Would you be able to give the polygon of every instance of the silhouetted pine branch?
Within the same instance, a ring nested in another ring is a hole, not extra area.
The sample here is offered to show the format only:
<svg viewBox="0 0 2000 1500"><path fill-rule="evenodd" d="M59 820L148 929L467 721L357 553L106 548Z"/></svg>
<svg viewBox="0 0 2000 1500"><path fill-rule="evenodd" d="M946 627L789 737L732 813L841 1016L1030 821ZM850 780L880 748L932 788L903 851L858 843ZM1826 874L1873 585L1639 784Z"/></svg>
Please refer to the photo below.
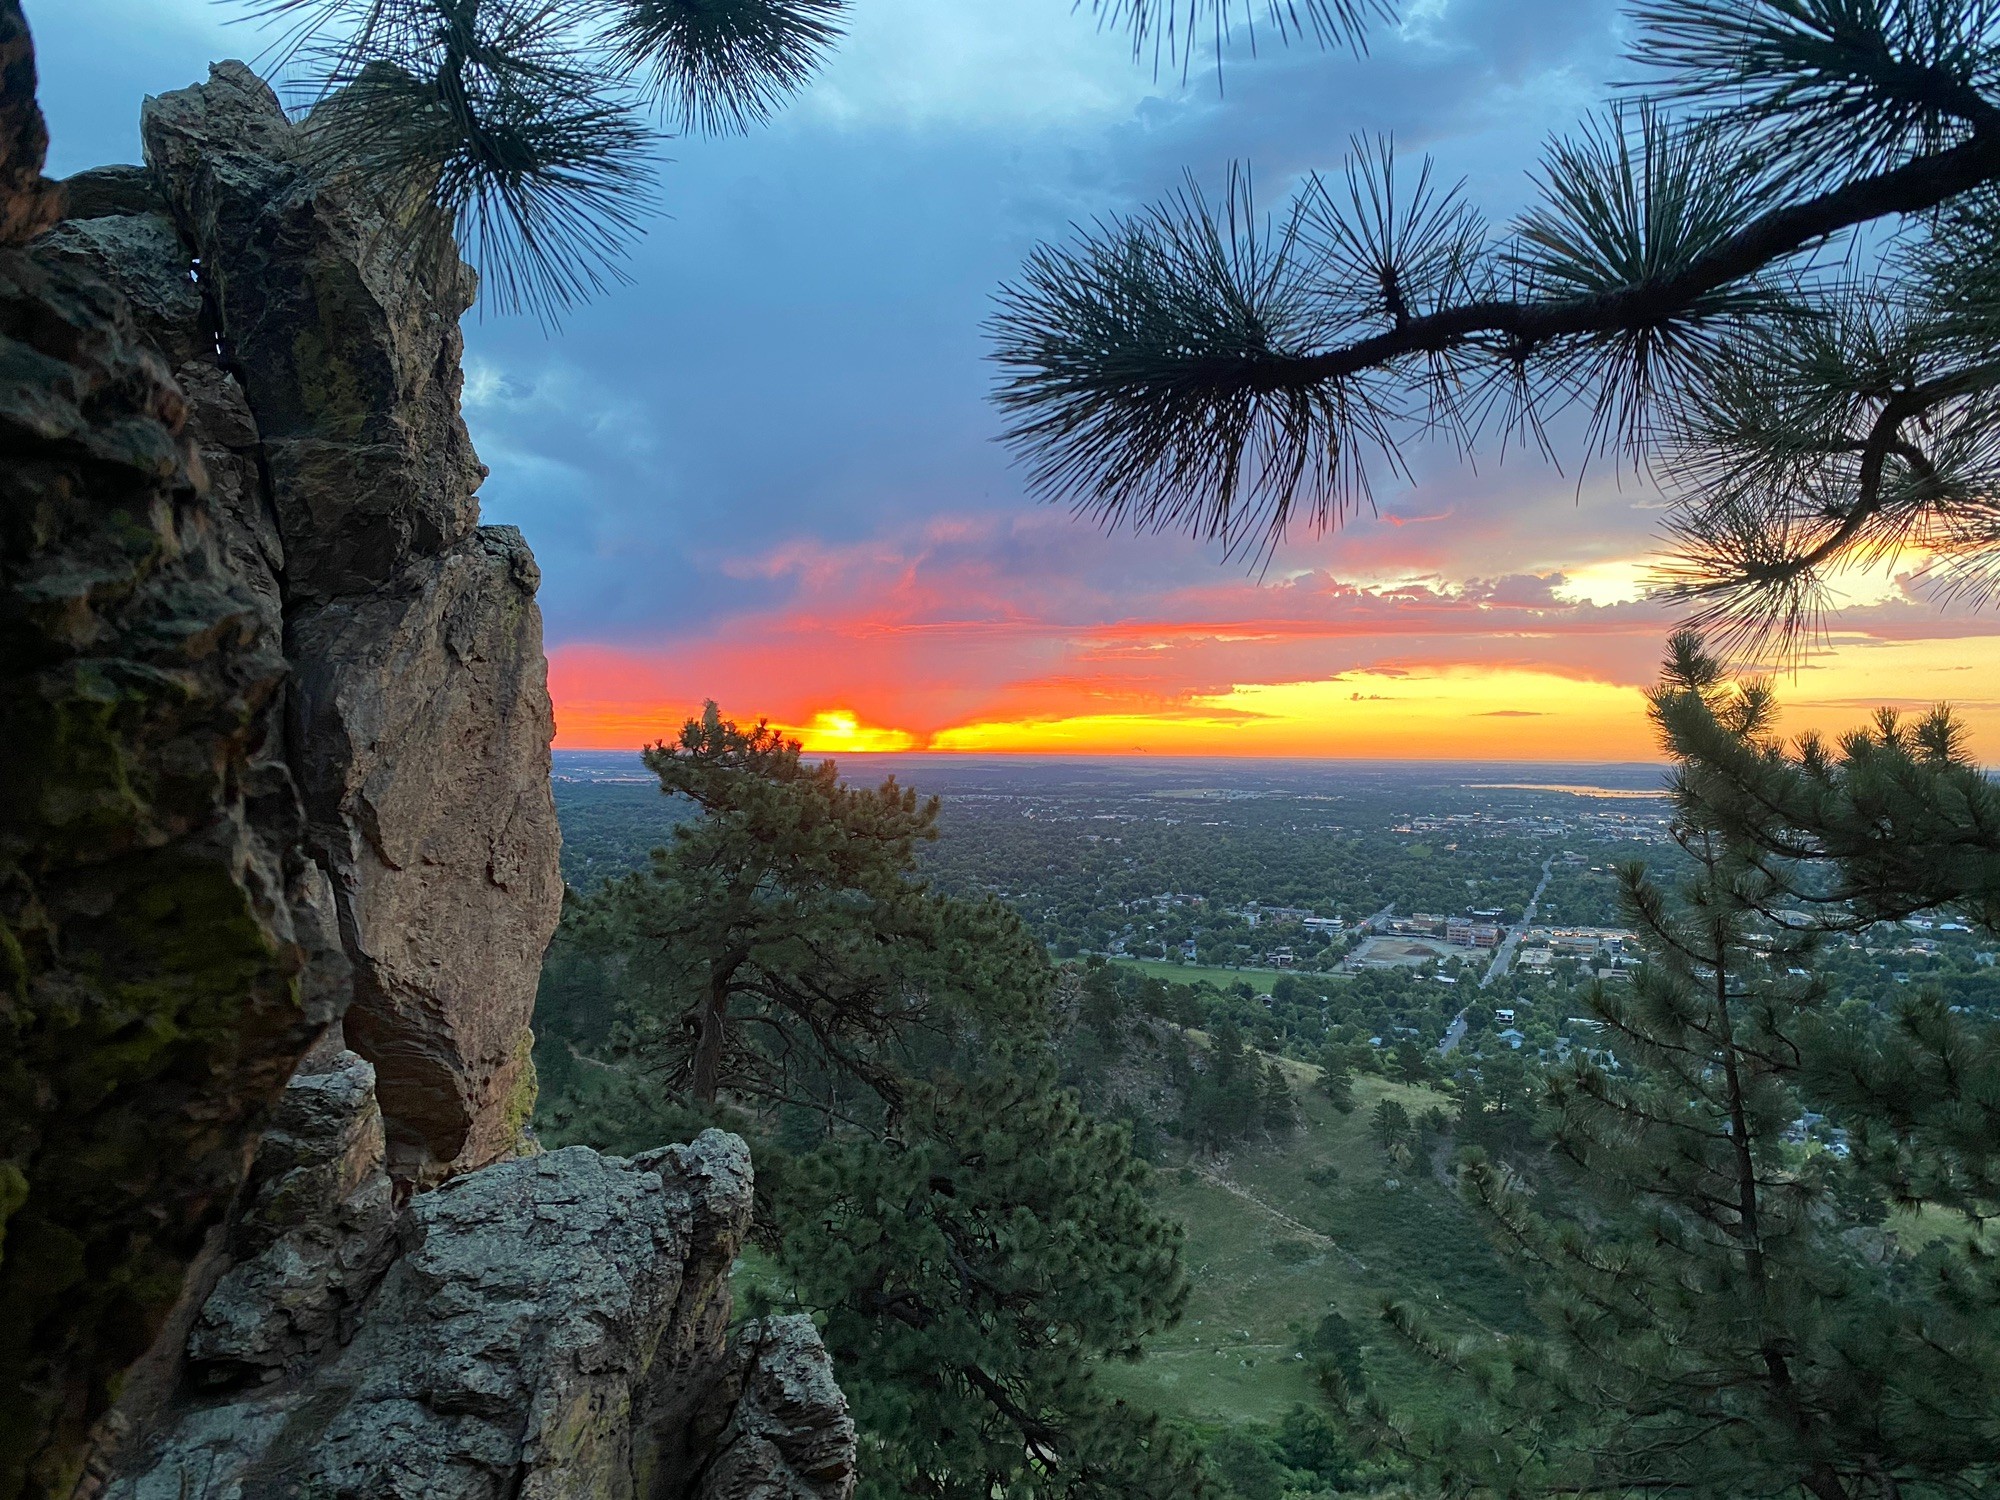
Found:
<svg viewBox="0 0 2000 1500"><path fill-rule="evenodd" d="M1915 547L1929 554L1939 587L1983 601L1992 588L2000 524L1993 498L1991 363L2000 309L2000 5L1993 0L1647 0L1635 9L1638 98L1550 146L1533 174L1541 200L1502 232L1489 233L1424 171L1396 183L1386 143L1357 151L1341 194L1315 179L1268 223L1250 219L1248 189L1234 179L1218 214L1190 187L1149 212L1096 222L1064 247L1042 247L1000 298L992 327L1007 434L1038 493L1108 520L1273 543L1293 520L1332 525L1369 500L1371 468L1400 472L1406 447L1440 433L1466 448L1495 433L1547 446L1553 416L1580 407L1586 451L1650 467L1680 500L1670 537L1683 550L1666 584L1739 646L1796 645L1812 637L1831 570Z"/></svg>

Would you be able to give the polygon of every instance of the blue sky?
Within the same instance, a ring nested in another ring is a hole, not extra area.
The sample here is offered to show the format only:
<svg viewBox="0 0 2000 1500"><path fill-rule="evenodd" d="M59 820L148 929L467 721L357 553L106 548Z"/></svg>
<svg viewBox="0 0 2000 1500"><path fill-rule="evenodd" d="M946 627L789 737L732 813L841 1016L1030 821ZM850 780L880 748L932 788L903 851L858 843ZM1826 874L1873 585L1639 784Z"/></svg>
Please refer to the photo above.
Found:
<svg viewBox="0 0 2000 1500"><path fill-rule="evenodd" d="M632 282L575 314L553 338L528 319L468 320L468 418L491 475L484 514L524 528L545 569L543 601L568 743L629 739L705 696L802 726L834 706L926 741L952 726L1119 715L1216 720L1216 701L1250 688L1337 684L1351 674L1511 670L1634 690L1650 676L1664 617L1632 596L1658 505L1645 486L1596 474L1584 486L1518 458L1473 474L1442 453L1421 461L1417 486L1381 490L1382 512L1331 538L1298 537L1259 578L1190 539L1107 536L1030 501L996 436L982 325L994 291L1032 248L1100 215L1134 211L1193 177L1213 188L1233 162L1250 165L1261 201L1278 206L1306 171L1337 168L1354 133L1392 132L1403 155L1427 151L1496 220L1522 205L1539 142L1603 99L1621 72L1619 8L1602 0L1414 0L1362 58L1270 47L1160 76L1066 0L854 0L850 37L817 83L772 124L745 137L665 142L659 215L630 266ZM256 55L259 36L210 0L26 0L38 42L57 173L136 156L139 98L200 79L211 57ZM1888 581L1857 618L1900 640L1933 615ZM1226 627L1275 615L1295 622L1274 632Z"/></svg>

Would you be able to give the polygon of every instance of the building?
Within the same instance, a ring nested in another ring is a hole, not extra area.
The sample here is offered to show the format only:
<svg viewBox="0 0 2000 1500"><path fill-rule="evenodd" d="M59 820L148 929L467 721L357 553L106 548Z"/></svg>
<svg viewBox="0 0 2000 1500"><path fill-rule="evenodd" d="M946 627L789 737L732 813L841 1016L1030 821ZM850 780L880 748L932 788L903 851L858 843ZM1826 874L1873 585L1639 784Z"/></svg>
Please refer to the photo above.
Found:
<svg viewBox="0 0 2000 1500"><path fill-rule="evenodd" d="M1448 943L1460 946L1491 949L1498 947L1501 940L1501 929L1493 924L1478 922L1469 917L1452 917L1445 925L1445 938Z"/></svg>

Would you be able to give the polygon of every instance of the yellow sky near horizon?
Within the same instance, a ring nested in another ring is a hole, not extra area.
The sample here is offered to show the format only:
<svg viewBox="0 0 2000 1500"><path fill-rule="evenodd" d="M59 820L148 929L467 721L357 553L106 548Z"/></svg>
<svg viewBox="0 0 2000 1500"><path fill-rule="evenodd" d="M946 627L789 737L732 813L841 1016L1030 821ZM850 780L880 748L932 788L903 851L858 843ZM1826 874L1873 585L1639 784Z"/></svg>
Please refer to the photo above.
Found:
<svg viewBox="0 0 2000 1500"><path fill-rule="evenodd" d="M969 722L922 734L891 725L869 725L848 709L825 710L790 730L814 753L884 751L1565 761L1647 760L1658 756L1640 688L1519 667L1412 666L1345 673L1325 681L1244 684L1153 712L1076 713ZM2000 635L1921 640L1844 639L1777 681L1788 733L1813 728L1833 735L1863 723L1879 704L1917 713L1939 702L1953 703L1969 728L1973 750L1984 762L2000 761Z"/></svg>

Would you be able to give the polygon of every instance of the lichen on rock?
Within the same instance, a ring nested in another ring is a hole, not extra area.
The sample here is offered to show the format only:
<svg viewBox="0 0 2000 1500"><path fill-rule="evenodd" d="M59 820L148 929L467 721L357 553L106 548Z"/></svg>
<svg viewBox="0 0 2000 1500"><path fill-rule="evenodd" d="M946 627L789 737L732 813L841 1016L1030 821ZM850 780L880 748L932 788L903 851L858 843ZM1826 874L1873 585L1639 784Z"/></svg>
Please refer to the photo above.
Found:
<svg viewBox="0 0 2000 1500"><path fill-rule="evenodd" d="M292 901L311 884L289 855L303 825L282 765L284 656L254 594L234 572L190 431L189 401L123 295L73 256L0 243L0 1176L0 1496L68 1493L91 1425L106 1411L124 1371L163 1326L241 1179L258 1128L302 1053L334 1014L331 995L300 983L315 944ZM43 182L31 60L17 4L0 0L0 192L34 199L0 203L0 242L39 231L60 194Z"/></svg>

